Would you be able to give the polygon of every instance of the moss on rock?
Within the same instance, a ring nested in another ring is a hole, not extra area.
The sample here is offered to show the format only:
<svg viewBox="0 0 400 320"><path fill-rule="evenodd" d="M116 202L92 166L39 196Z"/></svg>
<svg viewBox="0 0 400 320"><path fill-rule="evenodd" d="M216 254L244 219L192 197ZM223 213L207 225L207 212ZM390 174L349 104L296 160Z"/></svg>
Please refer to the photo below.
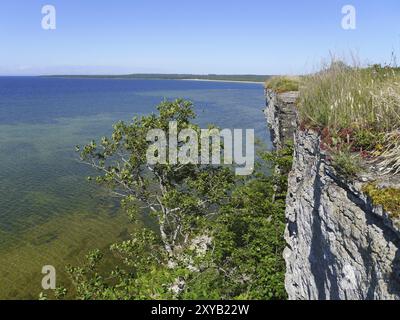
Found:
<svg viewBox="0 0 400 320"><path fill-rule="evenodd" d="M377 186L377 185L373 183L369 183L364 186L363 190L371 199L375 205L381 205L385 211L389 212L393 217L400 218L400 189L392 188L381 188Z"/></svg>

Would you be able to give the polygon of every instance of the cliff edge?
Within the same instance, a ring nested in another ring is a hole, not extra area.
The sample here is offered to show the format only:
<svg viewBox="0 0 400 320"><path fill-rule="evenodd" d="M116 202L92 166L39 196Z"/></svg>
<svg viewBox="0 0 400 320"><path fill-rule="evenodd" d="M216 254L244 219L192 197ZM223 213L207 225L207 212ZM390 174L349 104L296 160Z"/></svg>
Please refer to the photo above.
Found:
<svg viewBox="0 0 400 320"><path fill-rule="evenodd" d="M348 181L339 175L330 163L329 158L321 148L321 136L312 130L299 130L298 119L295 105L298 92L275 93L267 88L265 113L271 132L275 147L280 148L288 141L294 141L294 156L293 167L288 177L288 193L286 203L286 215L287 223L285 237L287 244L284 254L287 268L285 285L290 300L326 299L371 300L400 299L400 231L399 226L381 206L374 206L371 200L362 190L365 182L378 180L371 171L356 181ZM387 177L381 181L390 182Z"/></svg>

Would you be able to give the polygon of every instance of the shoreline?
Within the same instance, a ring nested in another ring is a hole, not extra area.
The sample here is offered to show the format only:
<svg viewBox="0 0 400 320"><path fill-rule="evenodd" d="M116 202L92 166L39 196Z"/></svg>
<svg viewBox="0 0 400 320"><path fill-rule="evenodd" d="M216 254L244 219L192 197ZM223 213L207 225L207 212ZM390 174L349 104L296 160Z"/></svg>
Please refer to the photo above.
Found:
<svg viewBox="0 0 400 320"><path fill-rule="evenodd" d="M172 80L189 81L209 82L220 82L235 83L239 83L256 84L264 84L264 82L258 81L252 81L228 80L222 80L204 79L169 79Z"/></svg>
<svg viewBox="0 0 400 320"><path fill-rule="evenodd" d="M93 76L94 77L88 76L62 76L64 75L57 76L49 75L51 76L44 75L37 76L35 77L44 78L52 78L75 79L85 79L108 80L162 80L185 81L208 82L216 82L235 83L258 84L264 85L265 81L238 80L220 79L213 79L187 78L181 79L183 78L141 78L131 77L133 78L125 77L111 77L103 76L105 77Z"/></svg>

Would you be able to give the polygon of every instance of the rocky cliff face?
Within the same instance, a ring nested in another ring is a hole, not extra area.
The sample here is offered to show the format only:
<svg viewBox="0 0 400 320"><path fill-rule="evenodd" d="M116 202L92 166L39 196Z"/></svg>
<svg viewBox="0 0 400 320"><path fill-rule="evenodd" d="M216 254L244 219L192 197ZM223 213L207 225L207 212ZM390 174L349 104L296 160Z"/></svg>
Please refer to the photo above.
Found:
<svg viewBox="0 0 400 320"><path fill-rule="evenodd" d="M400 299L400 230L381 207L375 207L367 196L361 191L363 182L373 178L372 174L364 177L359 181L348 182L339 176L329 162L328 158L320 148L320 138L317 133L310 131L302 131L297 128L295 107L296 93L276 94L267 89L267 107L265 111L275 144L279 149L286 140L294 139L294 157L293 168L288 177L289 186L286 211L287 225L285 236L287 244L284 255L287 266L285 285L290 299L302 300L307 299Z"/></svg>

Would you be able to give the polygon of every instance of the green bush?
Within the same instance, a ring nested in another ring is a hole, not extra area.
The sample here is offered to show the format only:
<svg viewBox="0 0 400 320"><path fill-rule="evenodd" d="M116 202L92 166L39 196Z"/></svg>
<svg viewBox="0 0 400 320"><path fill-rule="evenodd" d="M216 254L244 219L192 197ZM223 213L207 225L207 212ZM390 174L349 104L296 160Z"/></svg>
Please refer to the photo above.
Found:
<svg viewBox="0 0 400 320"><path fill-rule="evenodd" d="M297 91L299 90L300 78L298 77L281 76L279 77L273 77L265 82L265 87L269 89L273 90L278 93L280 93L292 91Z"/></svg>

